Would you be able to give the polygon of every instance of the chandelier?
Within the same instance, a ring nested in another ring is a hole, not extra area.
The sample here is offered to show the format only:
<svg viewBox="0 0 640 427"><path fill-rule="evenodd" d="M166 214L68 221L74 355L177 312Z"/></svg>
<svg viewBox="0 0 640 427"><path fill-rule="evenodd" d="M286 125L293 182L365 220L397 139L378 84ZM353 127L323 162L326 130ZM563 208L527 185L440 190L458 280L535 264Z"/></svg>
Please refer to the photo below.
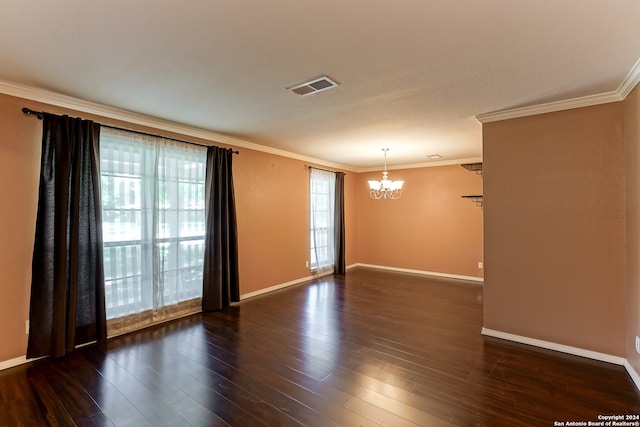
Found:
<svg viewBox="0 0 640 427"><path fill-rule="evenodd" d="M383 148L385 162L384 163L384 169L382 179L381 181L371 180L368 181L370 189L370 197L377 200L382 199L397 199L401 197L401 192L404 181L395 181L389 180L387 170L386 159L388 148Z"/></svg>

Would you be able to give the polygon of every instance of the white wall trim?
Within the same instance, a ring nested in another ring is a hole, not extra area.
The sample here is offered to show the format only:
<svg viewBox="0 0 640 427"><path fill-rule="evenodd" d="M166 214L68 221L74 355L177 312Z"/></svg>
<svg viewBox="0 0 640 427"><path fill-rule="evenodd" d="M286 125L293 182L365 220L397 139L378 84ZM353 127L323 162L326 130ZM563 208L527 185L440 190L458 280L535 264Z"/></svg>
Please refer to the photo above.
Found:
<svg viewBox="0 0 640 427"><path fill-rule="evenodd" d="M626 361L624 358L616 356L575 347L522 336L494 330L482 327L482 334L488 336L498 338L547 349L592 359L619 365L624 365Z"/></svg>
<svg viewBox="0 0 640 427"><path fill-rule="evenodd" d="M639 59L623 81L618 88L617 91L624 100L640 81L640 59Z"/></svg>
<svg viewBox="0 0 640 427"><path fill-rule="evenodd" d="M377 269L400 272L418 274L445 278L449 278L483 283L484 279L480 277L467 276L433 272L428 271L408 269L376 265L360 263L355 263L347 266L346 269L349 270L354 268L361 267ZM312 275L287 282L275 285L252 292L247 293L240 296L241 301L285 288L310 281L319 277L332 274L333 273L327 273L319 276Z"/></svg>
<svg viewBox="0 0 640 427"><path fill-rule="evenodd" d="M486 123L541 114L571 109L598 105L613 102L623 101L627 96L640 81L640 60L638 60L623 81L615 91L552 102L530 106L479 114L475 118L482 123Z"/></svg>
<svg viewBox="0 0 640 427"><path fill-rule="evenodd" d="M484 279L481 277L469 276L452 274L435 272L420 270L402 268L386 266L368 264L362 263L355 263L357 264L350 265L349 268L362 267L377 269L400 272L416 274L439 277L456 279L476 282L479 283L484 283Z"/></svg>
<svg viewBox="0 0 640 427"><path fill-rule="evenodd" d="M43 359L50 356L37 357L39 358L26 359L26 356L22 356L4 361L0 361L0 371L18 366L24 364L33 362L38 360Z"/></svg>
<svg viewBox="0 0 640 427"><path fill-rule="evenodd" d="M0 371L3 370L11 368L30 362L31 360L26 359L26 356L23 356L19 357L0 362Z"/></svg>
<svg viewBox="0 0 640 427"><path fill-rule="evenodd" d="M474 157L472 158L468 158L449 160L444 160L427 162L408 164L404 164L391 166L387 166L387 170L397 170L410 169L434 167L443 166L455 165L459 165L469 163L482 163L482 157ZM383 170L383 168L379 166L374 167L358 168L353 171L357 173L370 172L378 172Z"/></svg>
<svg viewBox="0 0 640 427"><path fill-rule="evenodd" d="M379 171L383 170L378 166L369 168L359 168L352 166L323 160L250 142L211 131L129 111L99 104L41 89L0 80L0 93L16 97L82 112L134 124L175 133L189 137L199 138L214 143L226 144L235 148L244 148L311 163L356 173ZM388 170L409 169L483 162L481 157L417 163L412 164L389 166Z"/></svg>
<svg viewBox="0 0 640 427"><path fill-rule="evenodd" d="M640 376L633 367L627 360L624 361L624 366L626 370L632 379L638 389L639 391L640 389Z"/></svg>
<svg viewBox="0 0 640 427"><path fill-rule="evenodd" d="M45 90L4 81L0 81L0 93L25 99L96 115L169 132L175 133L189 137L199 138L207 141L229 145L235 148L244 148L330 167L355 172L354 167L298 154L257 144L211 131L133 112L91 102Z"/></svg>
<svg viewBox="0 0 640 427"><path fill-rule="evenodd" d="M332 272L324 274L318 275L313 275L297 279L265 288L252 292L240 295L240 299L241 301L258 296L275 291L292 286L313 280L315 278L333 274Z"/></svg>
<svg viewBox="0 0 640 427"><path fill-rule="evenodd" d="M480 114L475 118L482 123L486 123L547 113L597 105L606 103L615 102L623 100L617 91L611 92L552 102L530 106Z"/></svg>

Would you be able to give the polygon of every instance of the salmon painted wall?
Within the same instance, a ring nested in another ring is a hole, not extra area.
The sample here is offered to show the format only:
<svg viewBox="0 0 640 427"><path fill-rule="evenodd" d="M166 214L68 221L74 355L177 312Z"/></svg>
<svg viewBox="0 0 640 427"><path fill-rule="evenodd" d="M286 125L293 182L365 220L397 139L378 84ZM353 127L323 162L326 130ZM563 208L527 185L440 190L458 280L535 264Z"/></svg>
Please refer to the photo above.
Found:
<svg viewBox="0 0 640 427"><path fill-rule="evenodd" d="M27 336L25 332L25 322L28 318L31 272L31 262L34 238L40 163L40 152L41 126L24 117L20 110L22 103L17 99L0 95L0 197L2 201L0 205L0 362L26 354Z"/></svg>
<svg viewBox="0 0 640 427"><path fill-rule="evenodd" d="M375 200L369 197L367 180L379 180L382 172L360 173L358 179L356 204L360 214L356 225L358 262L366 264L481 278L484 271L478 268L478 262L483 260L483 240L482 231L483 211L468 199L461 199L461 195L480 195L483 191L483 183L480 175L470 172L458 165L452 165L388 171L391 179L405 181L402 197L396 200Z"/></svg>
<svg viewBox="0 0 640 427"><path fill-rule="evenodd" d="M623 102L606 104L483 124L485 218L485 257L484 326L489 329L617 356L625 356L625 265Z"/></svg>
<svg viewBox="0 0 640 427"><path fill-rule="evenodd" d="M635 337L640 335L640 89L637 85L624 102L624 114L626 193L626 284L627 288L626 309L627 313L626 322L627 326L626 343L626 358L636 372L640 372L640 356L635 349Z"/></svg>
<svg viewBox="0 0 640 427"><path fill-rule="evenodd" d="M239 254L241 273L242 294L247 293L309 275L304 263L308 258L308 234L307 203L308 171L299 161L257 152L246 153L244 149L234 162L234 181L236 193L239 241Z"/></svg>
<svg viewBox="0 0 640 427"><path fill-rule="evenodd" d="M309 276L309 269L304 265L309 259L309 171L305 163L298 160L250 150L241 150L241 154L234 162L234 181L236 194L238 222L241 293L247 294ZM354 210L351 199L354 177L350 172L345 175L345 191L346 251L347 263L353 262L353 240L355 236L351 231Z"/></svg>
<svg viewBox="0 0 640 427"><path fill-rule="evenodd" d="M27 117L21 111L22 107L89 118L104 123L208 144L223 145L134 125L85 113L81 113L0 94L0 196L3 201L0 205L0 362L24 356L27 343L24 324L28 318L31 272L31 262L36 216L42 123L34 117ZM239 147L240 154L234 158L234 176L238 221L241 295L310 277L310 273L304 262L309 259L308 169L302 161ZM345 179L346 263L355 263L354 223L356 210L352 198L357 175L347 172Z"/></svg>

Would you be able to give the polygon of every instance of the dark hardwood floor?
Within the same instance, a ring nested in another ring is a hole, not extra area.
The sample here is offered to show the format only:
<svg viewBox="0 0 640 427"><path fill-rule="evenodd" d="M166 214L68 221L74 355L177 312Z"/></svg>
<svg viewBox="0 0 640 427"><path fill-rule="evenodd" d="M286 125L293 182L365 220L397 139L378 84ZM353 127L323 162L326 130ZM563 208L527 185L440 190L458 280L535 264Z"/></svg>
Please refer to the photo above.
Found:
<svg viewBox="0 0 640 427"><path fill-rule="evenodd" d="M553 426L555 421L598 421L598 415L640 414L640 394L623 367L482 336L482 286L472 283L356 268L343 276L329 277L248 300L222 312L191 317L110 340L105 347L87 346L64 358L42 360L0 372L0 426L227 426L431 426Z"/></svg>

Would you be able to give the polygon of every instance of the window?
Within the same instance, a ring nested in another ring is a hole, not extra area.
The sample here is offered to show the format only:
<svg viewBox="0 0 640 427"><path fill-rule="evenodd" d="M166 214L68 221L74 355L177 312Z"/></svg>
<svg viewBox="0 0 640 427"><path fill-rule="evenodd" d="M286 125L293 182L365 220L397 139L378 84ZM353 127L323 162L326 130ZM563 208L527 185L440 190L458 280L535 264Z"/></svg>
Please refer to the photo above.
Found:
<svg viewBox="0 0 640 427"><path fill-rule="evenodd" d="M335 173L314 168L310 168L310 249L311 269L319 273L333 272L335 260L334 213L335 195Z"/></svg>
<svg viewBox="0 0 640 427"><path fill-rule="evenodd" d="M138 313L148 314L138 327L183 314L183 310L197 311L202 293L205 223L205 194L206 148L151 136L107 128L102 128L100 141L102 209L105 283L107 319L120 319Z"/></svg>

